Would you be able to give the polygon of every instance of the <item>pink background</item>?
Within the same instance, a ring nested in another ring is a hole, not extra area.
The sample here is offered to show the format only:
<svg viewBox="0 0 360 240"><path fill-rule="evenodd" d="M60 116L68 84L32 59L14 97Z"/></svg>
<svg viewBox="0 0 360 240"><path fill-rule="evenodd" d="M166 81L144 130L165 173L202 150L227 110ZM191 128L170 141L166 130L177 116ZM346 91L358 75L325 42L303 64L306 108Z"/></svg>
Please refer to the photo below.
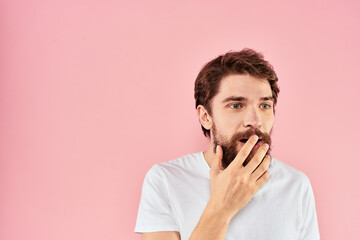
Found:
<svg viewBox="0 0 360 240"><path fill-rule="evenodd" d="M140 235L133 234L144 175L153 164L205 149L208 141L203 137L196 115L193 97L194 80L202 65L219 54L248 47L261 51L274 66L280 79L280 94L273 137L273 155L307 174L311 180L315 195L321 237L328 240L343 239L360 239L359 143L360 129L359 65L360 53L360 4L356 1L275 1L183 1L177 3L165 0L149 1L96 1L74 0L59 1L1 0L0 6L0 239L13 240L140 239Z"/></svg>

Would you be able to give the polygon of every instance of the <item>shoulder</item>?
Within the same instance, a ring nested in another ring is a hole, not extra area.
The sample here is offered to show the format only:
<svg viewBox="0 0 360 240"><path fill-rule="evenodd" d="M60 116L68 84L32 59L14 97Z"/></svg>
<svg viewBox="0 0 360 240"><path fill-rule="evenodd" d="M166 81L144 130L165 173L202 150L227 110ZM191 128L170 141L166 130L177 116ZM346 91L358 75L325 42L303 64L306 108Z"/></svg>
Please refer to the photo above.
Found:
<svg viewBox="0 0 360 240"><path fill-rule="evenodd" d="M284 176L300 180L304 180L308 179L308 178L305 173L304 173L301 171L296 169L288 164L277 159L272 157L271 167L272 167L275 174L284 177Z"/></svg>
<svg viewBox="0 0 360 240"><path fill-rule="evenodd" d="M296 186L300 189L304 190L304 188L306 188L310 187L310 182L308 176L304 173L302 171L298 170L291 166L275 158L272 158L271 167L271 174L273 179L293 187Z"/></svg>
<svg viewBox="0 0 360 240"><path fill-rule="evenodd" d="M198 153L193 153L165 162L155 164L148 172L146 175L147 179L149 177L164 178L180 176L185 176L183 175L198 173L205 168L206 168L205 161L203 157L202 152L196 152Z"/></svg>

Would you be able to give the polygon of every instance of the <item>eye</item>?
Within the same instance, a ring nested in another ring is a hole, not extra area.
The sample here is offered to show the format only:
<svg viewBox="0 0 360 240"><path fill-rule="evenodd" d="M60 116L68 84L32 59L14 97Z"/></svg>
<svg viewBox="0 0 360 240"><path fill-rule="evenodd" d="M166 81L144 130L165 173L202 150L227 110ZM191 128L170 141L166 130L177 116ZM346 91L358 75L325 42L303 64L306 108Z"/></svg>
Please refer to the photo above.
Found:
<svg viewBox="0 0 360 240"><path fill-rule="evenodd" d="M239 104L230 104L229 107L233 109L237 109L241 108L241 105Z"/></svg>
<svg viewBox="0 0 360 240"><path fill-rule="evenodd" d="M269 104L262 104L261 103L260 108L265 109L270 109L271 107L271 105Z"/></svg>

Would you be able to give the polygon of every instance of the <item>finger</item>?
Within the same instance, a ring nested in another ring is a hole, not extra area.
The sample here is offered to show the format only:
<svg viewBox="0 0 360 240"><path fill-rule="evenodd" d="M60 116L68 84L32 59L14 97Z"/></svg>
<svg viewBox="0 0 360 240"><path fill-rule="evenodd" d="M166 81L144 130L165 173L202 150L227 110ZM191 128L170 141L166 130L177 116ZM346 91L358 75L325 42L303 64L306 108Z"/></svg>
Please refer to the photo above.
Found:
<svg viewBox="0 0 360 240"><path fill-rule="evenodd" d="M261 163L253 172L250 177L251 180L255 182L256 181L265 173L270 165L270 159L271 159L269 155L266 155L262 162Z"/></svg>
<svg viewBox="0 0 360 240"><path fill-rule="evenodd" d="M260 187L266 183L269 178L269 172L267 171L262 174L264 175L260 175L262 176L256 181L256 192L259 188L260 190Z"/></svg>
<svg viewBox="0 0 360 240"><path fill-rule="evenodd" d="M214 174L218 173L221 169L222 171L222 160L223 154L222 149L220 145L217 145L216 148L215 156L212 162L211 163L211 172Z"/></svg>
<svg viewBox="0 0 360 240"><path fill-rule="evenodd" d="M253 147L254 147L258 140L258 136L256 135L252 135L248 140L242 147L235 158L230 164L228 167L230 169L234 168L238 169L242 167L244 162L250 153Z"/></svg>
<svg viewBox="0 0 360 240"><path fill-rule="evenodd" d="M246 168L250 175L257 167L258 167L264 158L269 148L269 145L265 143L266 144L262 144L258 150L256 152L254 156L248 163L245 168Z"/></svg>

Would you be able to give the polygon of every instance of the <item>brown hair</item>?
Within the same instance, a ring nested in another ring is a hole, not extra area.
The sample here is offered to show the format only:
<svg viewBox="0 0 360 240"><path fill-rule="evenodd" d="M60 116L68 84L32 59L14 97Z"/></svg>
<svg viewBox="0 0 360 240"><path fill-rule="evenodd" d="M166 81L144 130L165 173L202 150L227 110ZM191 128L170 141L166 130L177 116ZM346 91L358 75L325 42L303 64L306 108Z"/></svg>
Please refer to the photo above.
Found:
<svg viewBox="0 0 360 240"><path fill-rule="evenodd" d="M210 104L213 97L217 94L219 87L222 78L231 74L250 74L250 75L258 78L267 79L270 85L272 92L272 96L274 99L274 106L276 105L279 92L279 88L277 84L278 78L271 64L265 60L262 54L251 49L246 48L238 52L230 51L223 55L221 55L207 63L201 70L198 75L195 82L195 91L194 95L196 103L196 109L198 105L203 105L211 115L211 109ZM205 136L210 136L210 131L206 129L202 126L202 129Z"/></svg>

